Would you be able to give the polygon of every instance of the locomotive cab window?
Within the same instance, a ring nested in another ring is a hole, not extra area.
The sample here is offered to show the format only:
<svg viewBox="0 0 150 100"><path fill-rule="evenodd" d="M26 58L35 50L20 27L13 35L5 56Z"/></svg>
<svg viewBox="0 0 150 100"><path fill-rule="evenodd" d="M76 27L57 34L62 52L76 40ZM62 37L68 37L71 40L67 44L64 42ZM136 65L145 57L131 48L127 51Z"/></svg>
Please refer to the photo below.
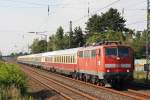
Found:
<svg viewBox="0 0 150 100"><path fill-rule="evenodd" d="M118 56L123 57L121 56L126 57L129 55L129 49L127 48L118 48Z"/></svg>
<svg viewBox="0 0 150 100"><path fill-rule="evenodd" d="M109 56L113 56L126 57L129 55L129 49L125 47L120 47L116 48L106 48L105 51L106 55Z"/></svg>
<svg viewBox="0 0 150 100"><path fill-rule="evenodd" d="M105 51L106 55L109 56L117 56L117 48L106 48Z"/></svg>

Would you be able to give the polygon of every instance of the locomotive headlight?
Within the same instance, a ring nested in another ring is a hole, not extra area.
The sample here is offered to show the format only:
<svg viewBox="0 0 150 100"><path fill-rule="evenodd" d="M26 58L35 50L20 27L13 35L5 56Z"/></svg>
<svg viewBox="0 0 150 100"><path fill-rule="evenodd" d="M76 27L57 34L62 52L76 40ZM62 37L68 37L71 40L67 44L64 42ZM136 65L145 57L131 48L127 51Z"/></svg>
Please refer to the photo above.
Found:
<svg viewBox="0 0 150 100"><path fill-rule="evenodd" d="M110 72L109 68L107 71L108 72Z"/></svg>
<svg viewBox="0 0 150 100"><path fill-rule="evenodd" d="M128 68L127 71L128 72L130 72Z"/></svg>

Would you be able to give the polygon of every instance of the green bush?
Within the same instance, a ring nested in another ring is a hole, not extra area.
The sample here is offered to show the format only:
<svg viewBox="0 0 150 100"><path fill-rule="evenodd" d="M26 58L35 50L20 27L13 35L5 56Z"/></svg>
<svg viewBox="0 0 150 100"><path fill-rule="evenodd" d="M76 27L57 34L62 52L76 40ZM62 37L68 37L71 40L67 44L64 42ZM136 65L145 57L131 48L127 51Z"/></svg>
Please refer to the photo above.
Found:
<svg viewBox="0 0 150 100"><path fill-rule="evenodd" d="M144 83L145 82L146 72L142 71L140 72L134 72L134 79L136 82L140 82ZM150 80L150 74L149 76L149 82Z"/></svg>
<svg viewBox="0 0 150 100"><path fill-rule="evenodd" d="M9 95L11 97L10 95L12 91L15 92L13 91L21 92L17 94L24 94L26 91L26 77L22 71L20 69L18 65L6 63L7 62L0 61L0 99L7 99L5 98L6 96L8 100Z"/></svg>

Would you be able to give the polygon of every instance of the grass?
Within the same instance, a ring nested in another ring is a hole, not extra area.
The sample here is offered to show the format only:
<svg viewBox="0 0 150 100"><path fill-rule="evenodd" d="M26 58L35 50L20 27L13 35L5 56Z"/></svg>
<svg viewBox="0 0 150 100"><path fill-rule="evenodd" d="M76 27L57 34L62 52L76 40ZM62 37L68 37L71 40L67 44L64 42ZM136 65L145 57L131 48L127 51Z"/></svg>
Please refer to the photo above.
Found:
<svg viewBox="0 0 150 100"><path fill-rule="evenodd" d="M26 85L27 87L26 82L27 82L26 77L22 71L20 70L19 66L14 64L10 64L6 62L0 61L0 99L3 100L14 99L18 99L22 97L26 92Z"/></svg>

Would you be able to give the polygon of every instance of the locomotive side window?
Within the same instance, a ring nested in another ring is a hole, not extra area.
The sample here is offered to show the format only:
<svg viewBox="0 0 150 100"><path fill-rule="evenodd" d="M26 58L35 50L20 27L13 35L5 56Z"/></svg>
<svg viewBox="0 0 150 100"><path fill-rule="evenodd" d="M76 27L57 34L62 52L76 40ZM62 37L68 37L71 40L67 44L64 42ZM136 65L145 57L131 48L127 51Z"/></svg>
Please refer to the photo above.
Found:
<svg viewBox="0 0 150 100"><path fill-rule="evenodd" d="M107 56L117 56L117 48L106 48L105 52Z"/></svg>

